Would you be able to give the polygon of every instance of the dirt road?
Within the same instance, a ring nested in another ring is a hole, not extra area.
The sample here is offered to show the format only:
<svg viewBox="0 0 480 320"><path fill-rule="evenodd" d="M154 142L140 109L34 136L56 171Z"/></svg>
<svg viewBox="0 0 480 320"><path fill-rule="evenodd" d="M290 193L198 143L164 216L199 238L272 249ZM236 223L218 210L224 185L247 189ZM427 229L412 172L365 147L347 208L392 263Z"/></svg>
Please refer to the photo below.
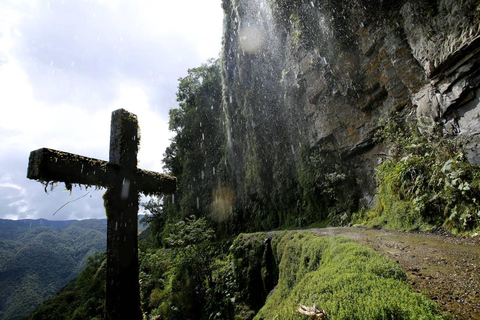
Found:
<svg viewBox="0 0 480 320"><path fill-rule="evenodd" d="M424 293L439 304L442 309L451 313L457 319L480 319L480 237L458 237L443 233L429 233L401 232L384 230L346 227L342 228L308 229L316 234L321 235L343 235L357 242L368 246L397 261L411 279L414 289Z"/></svg>

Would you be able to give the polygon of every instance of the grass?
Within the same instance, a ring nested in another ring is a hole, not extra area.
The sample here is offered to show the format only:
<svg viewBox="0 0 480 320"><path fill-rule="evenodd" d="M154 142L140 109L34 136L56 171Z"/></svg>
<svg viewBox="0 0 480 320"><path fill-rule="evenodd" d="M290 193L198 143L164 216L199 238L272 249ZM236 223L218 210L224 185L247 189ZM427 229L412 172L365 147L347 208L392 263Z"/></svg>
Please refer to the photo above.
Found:
<svg viewBox="0 0 480 320"><path fill-rule="evenodd" d="M396 263L386 258L369 248L355 243L344 237L318 237L308 232L282 233L278 241L272 242L279 262L279 282L273 294L267 299L266 303L254 319L305 319L305 317L296 313L299 304L311 306L315 303L319 308L326 311L328 319L443 319L443 315L438 309L436 304L423 295L413 291L405 274Z"/></svg>

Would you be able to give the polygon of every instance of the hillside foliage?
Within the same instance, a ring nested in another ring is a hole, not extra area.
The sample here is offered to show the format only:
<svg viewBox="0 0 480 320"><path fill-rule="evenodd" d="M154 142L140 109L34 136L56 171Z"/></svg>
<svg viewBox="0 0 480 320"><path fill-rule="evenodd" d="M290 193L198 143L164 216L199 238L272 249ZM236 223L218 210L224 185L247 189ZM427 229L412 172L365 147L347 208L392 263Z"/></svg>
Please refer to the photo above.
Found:
<svg viewBox="0 0 480 320"><path fill-rule="evenodd" d="M299 304L308 305L315 303L327 312L328 319L443 319L444 315L438 309L436 304L412 289L405 274L397 264L370 249L354 243L342 237L318 237L308 232L294 232L241 234L232 242L213 242L213 230L207 227L206 220L192 217L168 227L170 232L165 234L166 248L149 248L140 252L140 275L142 308L145 319L156 319L160 316L167 319L304 319L296 313ZM105 256L99 254L90 259L87 268L55 297L49 300L27 319L102 319L104 311Z"/></svg>
<svg viewBox="0 0 480 320"><path fill-rule="evenodd" d="M373 209L363 213L363 218L367 225L379 225L389 228L404 230L419 229L423 230L441 227L455 233L475 232L480 226L480 168L468 162L462 139L443 138L437 134L425 132L421 135L412 124L390 121L383 124L377 135L378 139L388 143L391 147L390 153L378 167L376 177L378 184L377 204Z"/></svg>
<svg viewBox="0 0 480 320"><path fill-rule="evenodd" d="M225 183L228 179L228 173L226 157L226 141L224 129L224 119L222 115L222 93L219 60L212 60L197 68L189 69L186 77L179 79L177 98L179 108L170 110L170 116L169 127L175 134L170 145L166 150L163 161L165 170L170 174L177 177L178 187L174 195L165 195L161 207L152 210L154 214L150 221L155 224L154 228L161 228L168 220L175 221L191 216L204 217L215 222L220 226L226 221L231 212L232 199L230 189Z"/></svg>
<svg viewBox="0 0 480 320"><path fill-rule="evenodd" d="M87 265L77 278L73 280L66 286L54 297L46 301L34 312L25 319L37 320L84 319L104 319L105 311L105 290L106 268L106 255L103 253L97 253L89 258Z"/></svg>
<svg viewBox="0 0 480 320"><path fill-rule="evenodd" d="M106 251L106 220L94 220L51 222L44 220L22 220L18 221L0 220L0 319L20 319L25 316L46 299L54 295L60 289L77 276L87 266L87 258L98 252Z"/></svg>

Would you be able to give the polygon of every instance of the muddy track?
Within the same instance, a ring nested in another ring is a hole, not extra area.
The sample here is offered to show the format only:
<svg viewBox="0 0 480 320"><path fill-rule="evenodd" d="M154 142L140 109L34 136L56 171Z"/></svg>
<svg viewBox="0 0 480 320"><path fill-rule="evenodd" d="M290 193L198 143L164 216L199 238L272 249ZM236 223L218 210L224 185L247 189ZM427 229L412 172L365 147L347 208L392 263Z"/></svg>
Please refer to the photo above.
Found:
<svg viewBox="0 0 480 320"><path fill-rule="evenodd" d="M457 319L480 319L480 237L458 237L443 233L429 233L401 232L384 230L346 227L345 228L307 229L321 236L343 235L359 243L366 245L398 262L411 280L415 290L424 293L439 304L442 310L450 312Z"/></svg>

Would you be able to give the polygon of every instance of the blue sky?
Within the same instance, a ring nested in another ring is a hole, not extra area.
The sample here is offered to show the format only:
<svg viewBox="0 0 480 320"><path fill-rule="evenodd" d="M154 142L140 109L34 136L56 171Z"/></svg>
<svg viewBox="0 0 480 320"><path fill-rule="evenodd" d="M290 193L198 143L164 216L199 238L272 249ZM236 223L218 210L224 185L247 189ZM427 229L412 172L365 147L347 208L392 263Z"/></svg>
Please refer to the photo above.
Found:
<svg viewBox="0 0 480 320"><path fill-rule="evenodd" d="M0 128L0 218L12 219L41 218L61 220L105 217L101 196L103 191L74 189L70 196L62 184L47 194L40 183L28 180L26 174L30 151L46 147L101 159L108 160L109 135L111 111L123 108L138 115L142 136L139 155L139 166L144 169L162 171L162 157L171 137L168 127L168 110L177 106L175 95L179 78L187 75L187 70L220 55L223 14L220 0L155 0L89 0L39 1L5 0L0 3ZM54 212L64 204L83 196L88 192L87 196L68 204L53 216Z"/></svg>

